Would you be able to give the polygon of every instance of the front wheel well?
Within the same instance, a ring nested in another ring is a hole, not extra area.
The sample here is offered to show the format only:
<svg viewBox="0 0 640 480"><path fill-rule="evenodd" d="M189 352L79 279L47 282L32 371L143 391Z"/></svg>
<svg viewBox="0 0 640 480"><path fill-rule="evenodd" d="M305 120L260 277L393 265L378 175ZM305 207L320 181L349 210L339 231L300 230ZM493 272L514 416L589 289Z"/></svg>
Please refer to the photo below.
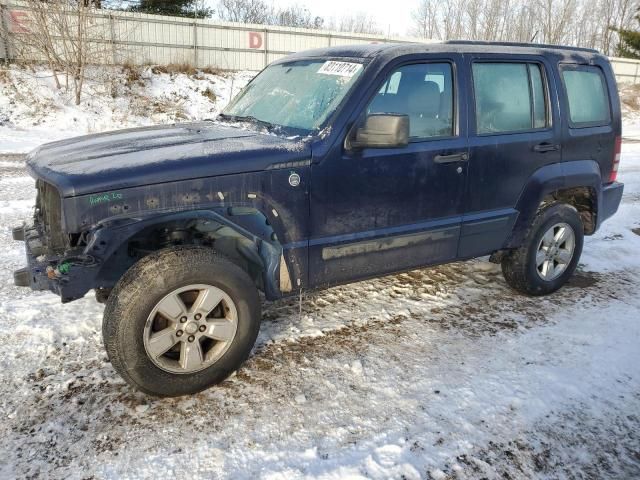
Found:
<svg viewBox="0 0 640 480"><path fill-rule="evenodd" d="M552 192L543 198L539 208L542 208L549 204L556 203L563 203L573 206L579 213L583 226L585 235L590 235L595 232L597 219L597 195L594 189L590 187L572 187L574 188L563 189Z"/></svg>
<svg viewBox="0 0 640 480"><path fill-rule="evenodd" d="M91 252L102 253L100 249L110 247L101 257L101 266L93 281L92 288L96 289L96 297L99 302L104 302L109 298L111 290L131 267L154 252L180 246L199 246L209 248L243 269L250 277L258 289L268 292L275 298L273 282L269 279L275 276L277 262L282 250L276 238L270 243L249 233L243 233L242 228L236 228L222 218L218 219L213 215L206 216L198 215L167 219L152 223L129 234L121 237L116 233L103 233L105 238L91 239ZM247 213L244 222L251 227L263 225L265 229L271 228L263 215L253 211ZM103 232L113 232L109 228Z"/></svg>
<svg viewBox="0 0 640 480"><path fill-rule="evenodd" d="M258 288L262 288L262 273L265 268L264 262L260 255L257 242L242 235L232 228L213 220L195 219L187 219L152 225L144 229L129 239L127 243L127 252L129 256L138 260L153 252L167 248L179 246L198 246L209 247L246 271L253 280Z"/></svg>

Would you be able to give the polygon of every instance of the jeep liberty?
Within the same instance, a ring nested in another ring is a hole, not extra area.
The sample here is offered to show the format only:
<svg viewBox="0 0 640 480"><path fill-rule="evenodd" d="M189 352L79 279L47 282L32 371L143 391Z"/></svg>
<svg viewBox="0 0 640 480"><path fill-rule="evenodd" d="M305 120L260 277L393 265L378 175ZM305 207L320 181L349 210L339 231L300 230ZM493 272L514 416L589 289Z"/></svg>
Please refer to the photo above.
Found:
<svg viewBox="0 0 640 480"><path fill-rule="evenodd" d="M103 326L104 344L113 367L135 388L161 397L195 393L222 381L249 357L261 322L261 291L267 300L402 271L487 255L500 265L509 286L528 295L546 295L560 288L573 273L581 255L584 236L593 234L619 207L624 186L616 181L621 145L621 113L615 78L607 58L592 50L555 46L457 41L434 44L376 44L334 47L297 53L275 61L254 78L214 121L131 129L76 138L43 145L28 156L27 166L36 181L37 199L33 221L13 230L14 239L25 241L28 266L14 273L16 285L55 292L65 303L84 297L91 289L105 306Z"/></svg>

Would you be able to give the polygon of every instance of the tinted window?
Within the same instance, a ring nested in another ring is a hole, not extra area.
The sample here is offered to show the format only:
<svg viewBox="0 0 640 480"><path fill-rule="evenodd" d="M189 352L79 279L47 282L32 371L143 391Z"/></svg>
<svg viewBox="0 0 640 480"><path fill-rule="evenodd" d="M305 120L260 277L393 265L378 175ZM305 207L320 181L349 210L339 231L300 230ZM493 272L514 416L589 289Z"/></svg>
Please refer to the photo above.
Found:
<svg viewBox="0 0 640 480"><path fill-rule="evenodd" d="M452 136L454 131L453 124L453 86L451 65L447 63L438 63L409 65L399 68L390 75L379 92L370 103L367 109L367 114L378 113L396 113L408 115L410 124L410 136L414 138L422 138Z"/></svg>
<svg viewBox="0 0 640 480"><path fill-rule="evenodd" d="M538 64L516 63L473 63L473 71L476 111L477 133L484 134L506 132L524 131L547 126L546 99L542 73Z"/></svg>
<svg viewBox="0 0 640 480"><path fill-rule="evenodd" d="M608 99L604 78L601 71L598 67L585 67L567 69L563 69L562 73L567 95L569 106L569 113L572 124L579 125L600 125L609 123L610 117Z"/></svg>

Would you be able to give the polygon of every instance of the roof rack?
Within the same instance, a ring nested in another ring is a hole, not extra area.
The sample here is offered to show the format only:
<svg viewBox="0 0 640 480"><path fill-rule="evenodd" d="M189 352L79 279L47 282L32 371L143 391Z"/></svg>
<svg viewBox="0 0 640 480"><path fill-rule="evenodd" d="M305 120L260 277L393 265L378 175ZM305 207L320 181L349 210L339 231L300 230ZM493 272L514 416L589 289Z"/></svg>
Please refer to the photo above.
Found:
<svg viewBox="0 0 640 480"><path fill-rule="evenodd" d="M472 45L476 44L481 45L491 45L513 47L545 48L561 50L567 50L580 51L594 53L599 53L598 50L589 48L581 47L567 46L548 44L531 43L521 42L498 42L484 41L462 40L448 40L442 43L450 44L467 45Z"/></svg>

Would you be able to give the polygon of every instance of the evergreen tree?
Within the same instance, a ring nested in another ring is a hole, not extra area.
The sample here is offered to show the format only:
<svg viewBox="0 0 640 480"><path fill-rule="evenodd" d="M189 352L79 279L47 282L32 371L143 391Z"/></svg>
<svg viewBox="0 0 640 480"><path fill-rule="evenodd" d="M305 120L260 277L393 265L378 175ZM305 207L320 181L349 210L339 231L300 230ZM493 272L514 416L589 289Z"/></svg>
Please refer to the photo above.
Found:
<svg viewBox="0 0 640 480"><path fill-rule="evenodd" d="M629 29L615 29L621 37L617 48L617 55L621 57L637 59L640 59L640 28L633 30ZM636 18L640 27L640 7L636 16Z"/></svg>
<svg viewBox="0 0 640 480"><path fill-rule="evenodd" d="M196 0L140 0L139 4L130 8L129 10L142 13L166 15L172 16L193 17L204 18L210 16L212 12L207 8L202 8L197 4L201 3Z"/></svg>

